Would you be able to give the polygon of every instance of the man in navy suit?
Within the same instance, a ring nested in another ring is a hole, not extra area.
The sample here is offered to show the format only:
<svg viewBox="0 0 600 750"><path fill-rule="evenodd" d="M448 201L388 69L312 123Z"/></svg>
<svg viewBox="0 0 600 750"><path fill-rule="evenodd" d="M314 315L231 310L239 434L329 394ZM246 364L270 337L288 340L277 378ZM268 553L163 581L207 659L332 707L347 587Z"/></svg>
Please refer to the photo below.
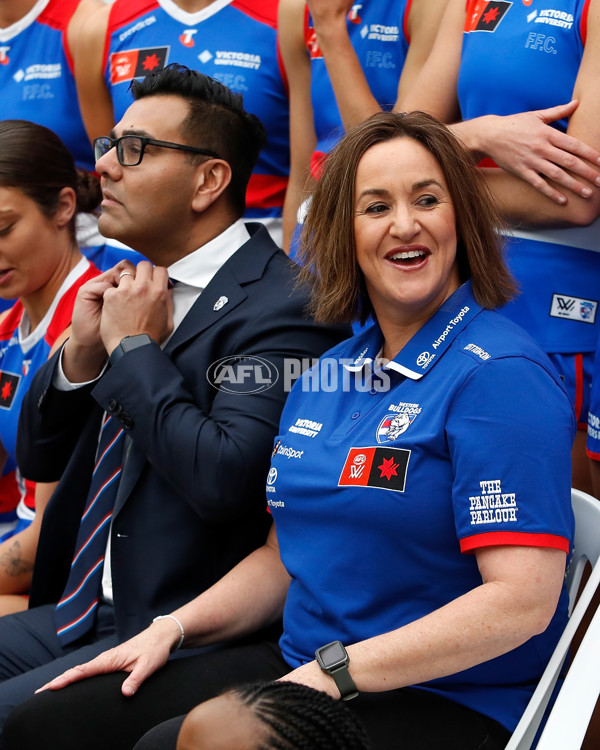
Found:
<svg viewBox="0 0 600 750"><path fill-rule="evenodd" d="M205 589L265 540L268 524L264 487L289 372L298 372L297 360L314 358L349 333L349 329L319 327L305 315L307 296L295 287L294 267L261 225L242 223L245 188L265 135L259 120L244 111L240 97L215 81L176 64L133 84L134 102L109 137L95 141L104 199L99 225L102 233L132 246L152 261L134 266L125 261L83 286L75 307L71 335L62 350L38 374L22 408L18 453L24 476L36 481L60 481L44 515L28 611L0 619L0 724L11 709L54 676L144 629L155 617L170 612ZM57 636L56 605L65 592L95 460L101 423L106 413L122 426L125 439L122 465L95 605L85 613L85 632L67 644Z"/></svg>

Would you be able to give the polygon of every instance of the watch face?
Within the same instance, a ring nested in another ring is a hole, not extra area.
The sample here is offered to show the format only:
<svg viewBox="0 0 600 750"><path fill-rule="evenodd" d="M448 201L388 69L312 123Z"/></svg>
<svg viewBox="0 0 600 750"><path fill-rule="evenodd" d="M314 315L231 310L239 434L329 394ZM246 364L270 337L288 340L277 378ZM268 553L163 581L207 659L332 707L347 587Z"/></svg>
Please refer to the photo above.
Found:
<svg viewBox="0 0 600 750"><path fill-rule="evenodd" d="M342 644L338 641L327 645L319 649L319 654L324 667L327 668L332 668L346 663L347 657L345 650Z"/></svg>

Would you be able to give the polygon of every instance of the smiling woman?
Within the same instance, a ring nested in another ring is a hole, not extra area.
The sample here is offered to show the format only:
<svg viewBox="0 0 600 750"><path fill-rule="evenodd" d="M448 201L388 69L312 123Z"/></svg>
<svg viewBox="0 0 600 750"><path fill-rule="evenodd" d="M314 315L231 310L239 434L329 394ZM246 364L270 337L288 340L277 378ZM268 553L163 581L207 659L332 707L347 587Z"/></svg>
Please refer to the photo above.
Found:
<svg viewBox="0 0 600 750"><path fill-rule="evenodd" d="M0 481L0 527L4 540L0 546L0 614L27 608L27 598L17 595L26 593L29 586L43 509L53 487L47 485L35 485L21 478L16 462L15 447L18 417L23 397L36 371L66 336L76 293L80 285L98 272L80 253L75 240L75 218L78 211L91 211L97 206L100 196L98 182L86 173L77 171L72 156L57 136L45 127L23 120L6 120L0 123L0 297L17 302L0 317L0 437L3 469Z"/></svg>
<svg viewBox="0 0 600 750"><path fill-rule="evenodd" d="M364 324L375 305L368 292L364 264L367 251L359 248L360 238L389 229L388 250L423 257L422 265L407 257L400 264L405 272L426 270L431 253L426 246L420 247L422 227L441 224L440 214L454 224L446 241L456 261L450 264L460 283L472 278L475 297L484 308L495 309L507 303L516 293L515 284L506 267L496 232L502 223L491 202L487 186L462 145L433 118L421 113L394 116L383 113L352 129L344 140L340 156L326 172L326 181L320 188L320 201L310 212L310 227L305 230L301 256L305 279L315 287L314 303L320 317L352 320L359 316ZM371 229L374 215L386 219L374 222L379 229ZM396 226L396 218L402 219L404 226ZM406 208L401 216L402 202Z"/></svg>

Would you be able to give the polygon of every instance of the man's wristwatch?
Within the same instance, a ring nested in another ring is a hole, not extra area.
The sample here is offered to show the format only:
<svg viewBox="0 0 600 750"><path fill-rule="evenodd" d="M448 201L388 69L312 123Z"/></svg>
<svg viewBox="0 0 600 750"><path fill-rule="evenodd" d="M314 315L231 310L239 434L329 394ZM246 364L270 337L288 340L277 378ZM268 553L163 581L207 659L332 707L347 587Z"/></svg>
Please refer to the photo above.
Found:
<svg viewBox="0 0 600 750"><path fill-rule="evenodd" d="M115 348L110 355L111 364L115 365L122 356L127 352L150 343L154 343L152 338L146 334L137 334L139 335L125 336Z"/></svg>
<svg viewBox="0 0 600 750"><path fill-rule="evenodd" d="M339 690L343 700L349 700L356 697L358 693L356 686L349 672L348 667L350 659L344 645L339 641L335 641L320 647L316 650L315 655L316 660L323 671L333 677Z"/></svg>

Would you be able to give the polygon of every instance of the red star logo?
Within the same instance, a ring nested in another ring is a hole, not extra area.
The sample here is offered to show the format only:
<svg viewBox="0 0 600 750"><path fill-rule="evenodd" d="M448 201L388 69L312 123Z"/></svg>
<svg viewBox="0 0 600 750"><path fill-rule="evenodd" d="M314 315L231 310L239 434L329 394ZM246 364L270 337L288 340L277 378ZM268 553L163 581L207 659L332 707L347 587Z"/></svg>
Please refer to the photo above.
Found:
<svg viewBox="0 0 600 750"><path fill-rule="evenodd" d="M393 476L397 476L397 469L400 464L394 463L393 457L388 459L383 459L383 463L377 467L381 470L380 477L386 477L389 481Z"/></svg>
<svg viewBox="0 0 600 750"><path fill-rule="evenodd" d="M483 20L487 23L489 23L493 21L497 18L499 10L498 7L494 7L486 12L483 17Z"/></svg>
<svg viewBox="0 0 600 750"><path fill-rule="evenodd" d="M0 396L2 400L6 400L10 398L12 386L10 381L8 381L3 385Z"/></svg>
<svg viewBox="0 0 600 750"><path fill-rule="evenodd" d="M156 54L153 54L146 57L143 62L143 69L148 71L152 71L160 65L160 61Z"/></svg>

